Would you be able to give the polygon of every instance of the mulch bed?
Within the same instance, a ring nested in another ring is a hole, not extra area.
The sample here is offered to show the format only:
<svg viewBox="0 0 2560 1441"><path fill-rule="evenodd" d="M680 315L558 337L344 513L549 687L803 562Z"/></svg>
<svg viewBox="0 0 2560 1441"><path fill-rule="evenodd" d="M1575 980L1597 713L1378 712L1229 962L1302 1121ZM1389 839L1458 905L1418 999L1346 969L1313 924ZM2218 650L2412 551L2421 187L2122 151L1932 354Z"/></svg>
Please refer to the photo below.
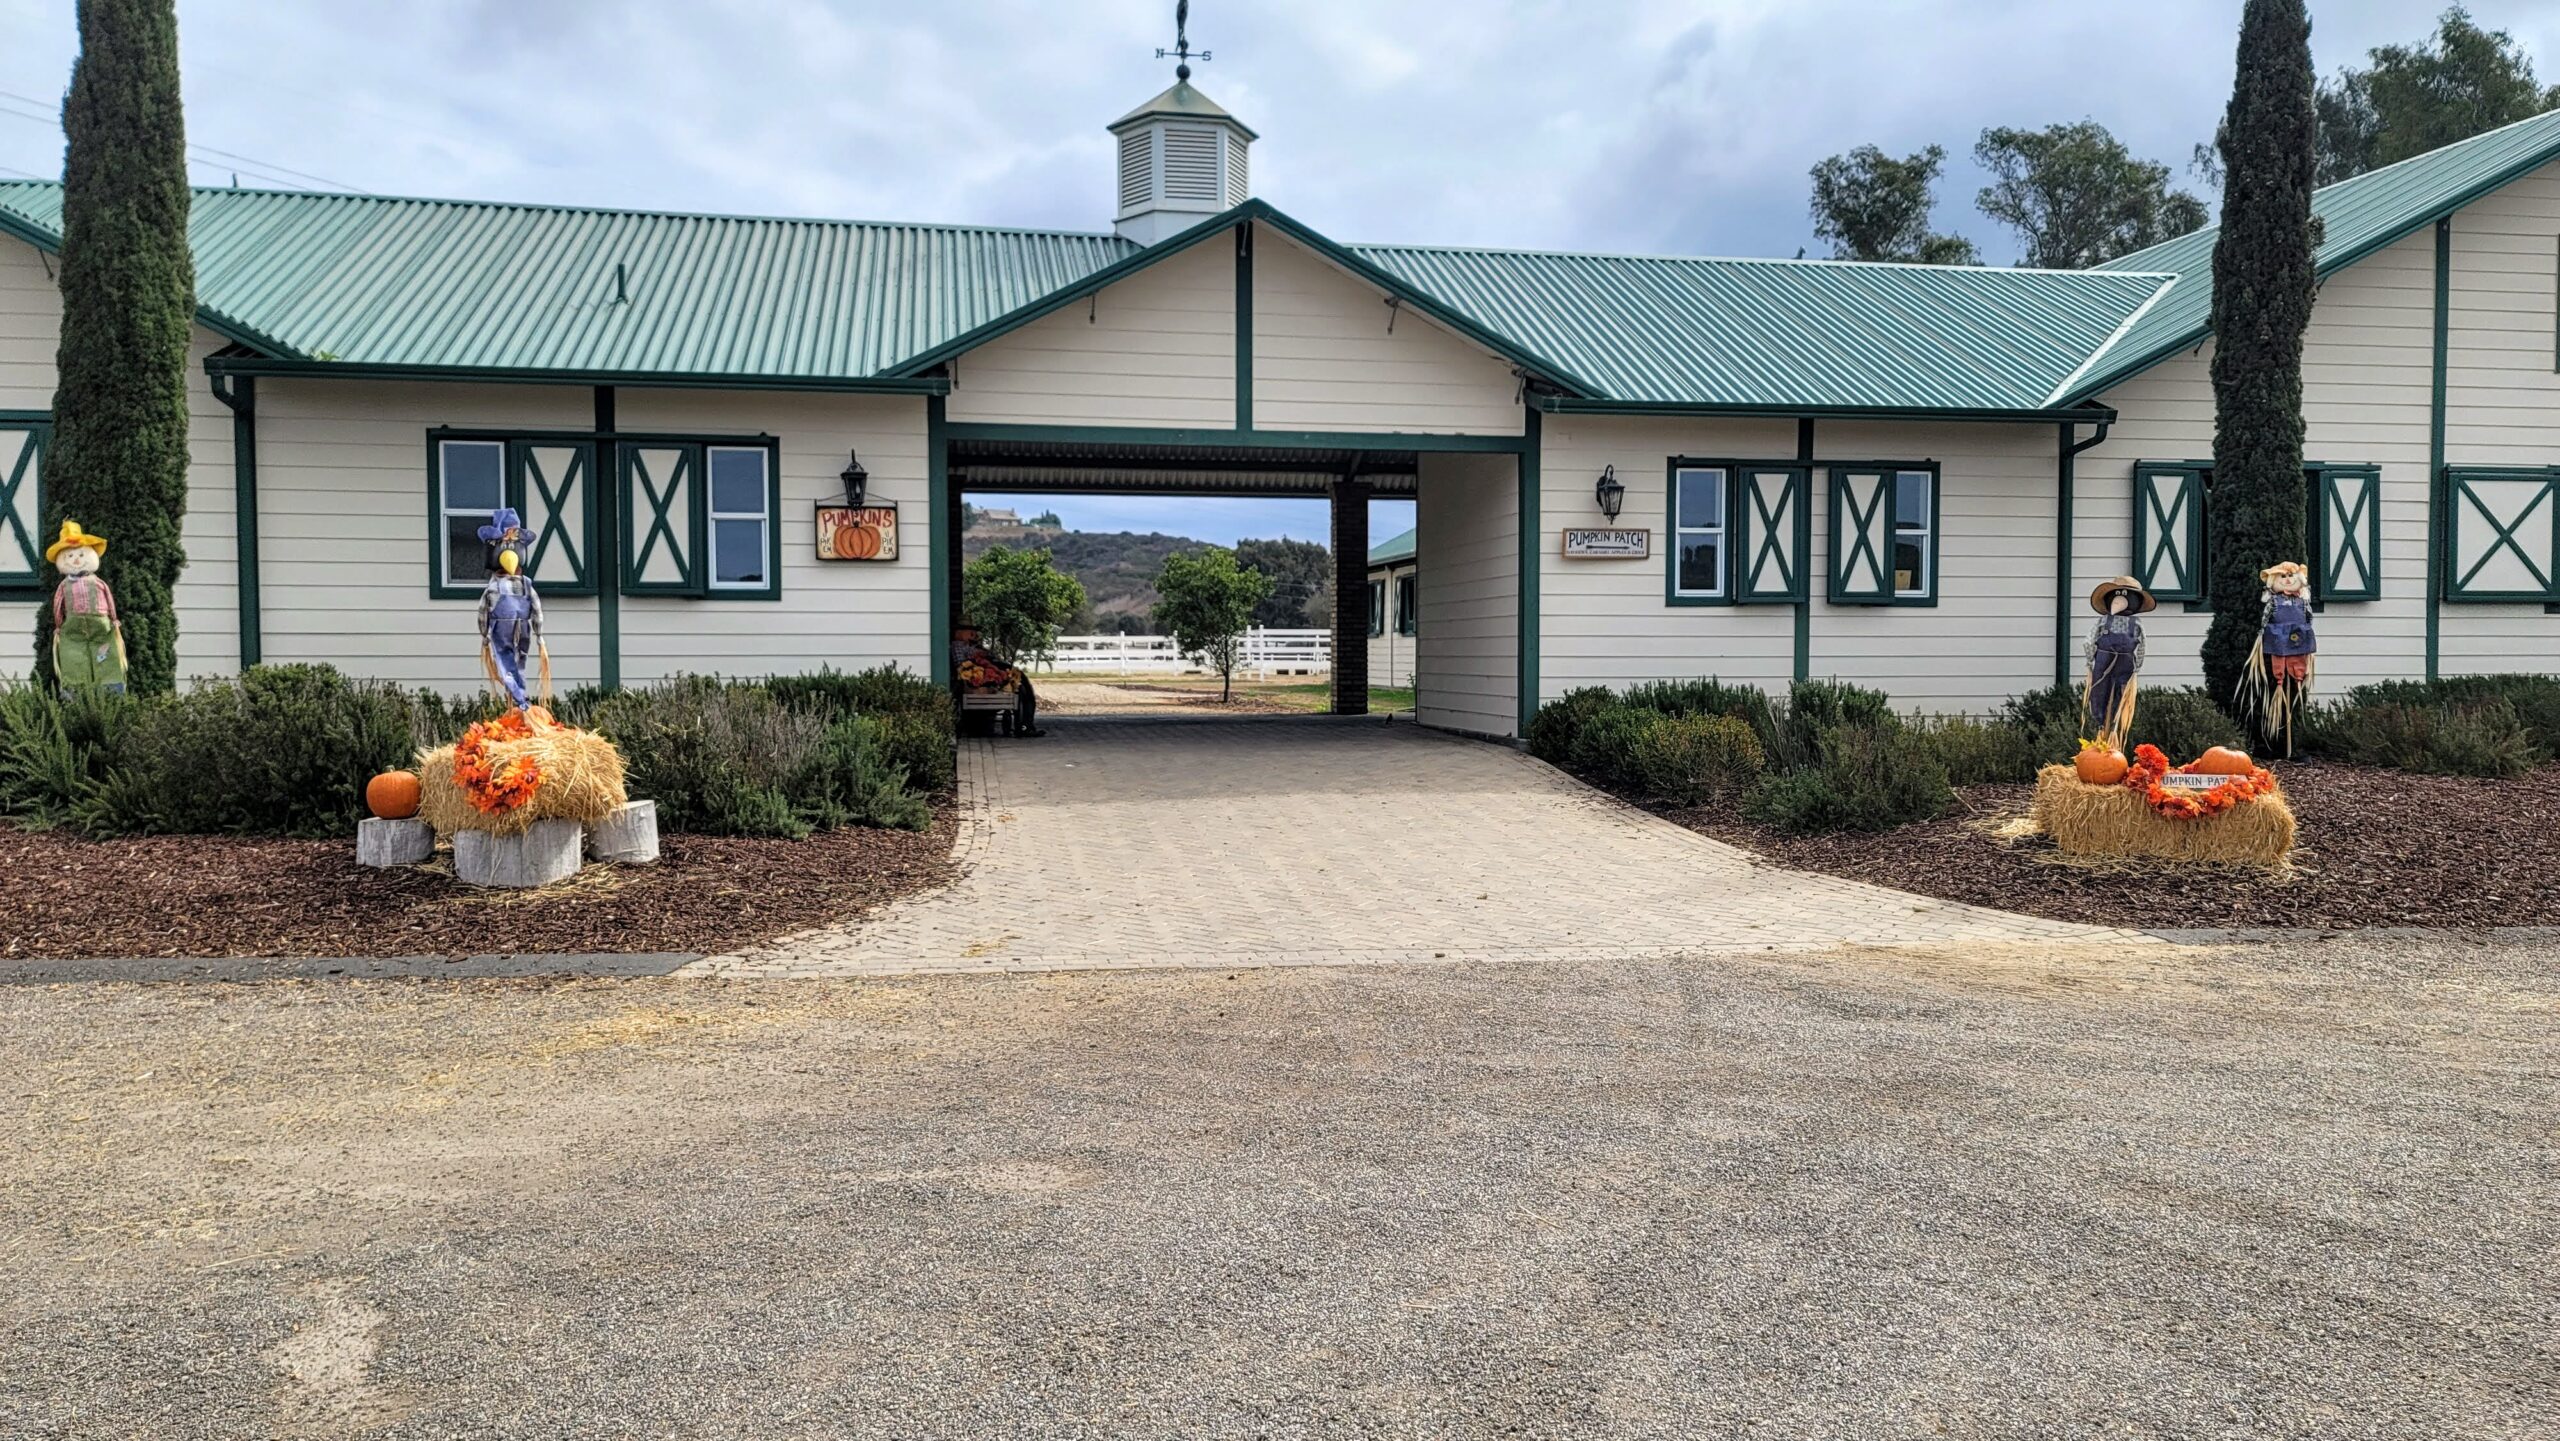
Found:
<svg viewBox="0 0 2560 1441"><path fill-rule="evenodd" d="M926 833L845 828L797 840L666 834L659 863L641 867L589 865L573 880L531 891L483 890L455 880L445 851L429 866L381 870L356 865L353 837L324 841L178 836L89 841L61 832L0 831L0 957L63 959L143 957L371 957L559 953L723 952L788 933L849 919L888 901L949 880L953 817L946 805Z"/></svg>
<svg viewBox="0 0 2560 1441"><path fill-rule="evenodd" d="M2026 816L2031 785L1966 787L1950 816L1886 832L1793 838L1750 824L1728 804L1664 812L1684 827L1755 850L1777 864L1862 880L1936 897L2066 920L2150 928L2354 928L2380 926L2474 927L2560 924L2560 766L2546 766L2516 781L2441 777L2315 762L2290 762L2274 767L2301 827L2291 871L2065 857L2041 834L2013 840L1994 834L2002 824Z"/></svg>

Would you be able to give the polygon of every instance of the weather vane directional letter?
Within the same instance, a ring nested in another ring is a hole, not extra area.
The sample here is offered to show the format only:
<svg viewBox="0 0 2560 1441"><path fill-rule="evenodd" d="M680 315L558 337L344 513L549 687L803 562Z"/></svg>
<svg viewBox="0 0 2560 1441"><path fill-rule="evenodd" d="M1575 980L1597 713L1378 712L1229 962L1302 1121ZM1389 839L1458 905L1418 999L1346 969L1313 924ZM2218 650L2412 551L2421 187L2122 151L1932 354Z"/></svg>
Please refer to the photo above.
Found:
<svg viewBox="0 0 2560 1441"><path fill-rule="evenodd" d="M1204 63L1214 58L1209 50L1192 51L1187 41L1188 0L1176 0L1177 44L1172 50L1158 48L1155 53L1158 59L1171 55L1178 59L1176 74L1179 81L1187 81L1191 73L1188 61L1195 56Z"/></svg>

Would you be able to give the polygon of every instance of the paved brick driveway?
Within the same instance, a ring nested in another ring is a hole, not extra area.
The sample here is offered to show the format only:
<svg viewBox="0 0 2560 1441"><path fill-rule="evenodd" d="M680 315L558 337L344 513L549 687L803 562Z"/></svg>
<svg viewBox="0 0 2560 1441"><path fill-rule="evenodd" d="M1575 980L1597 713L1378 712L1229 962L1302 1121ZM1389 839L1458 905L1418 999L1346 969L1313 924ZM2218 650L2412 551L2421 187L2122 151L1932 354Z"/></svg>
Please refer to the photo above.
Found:
<svg viewBox="0 0 2560 1441"><path fill-rule="evenodd" d="M2123 934L1975 908L1761 864L1750 855L1619 804L1510 749L1402 725L1315 718L1058 720L1042 740L962 743L962 879L851 925L804 933L747 953L697 962L694 973L793 975L1426 961L1644 958L1712 951L1806 949L1848 944L2105 939Z"/></svg>

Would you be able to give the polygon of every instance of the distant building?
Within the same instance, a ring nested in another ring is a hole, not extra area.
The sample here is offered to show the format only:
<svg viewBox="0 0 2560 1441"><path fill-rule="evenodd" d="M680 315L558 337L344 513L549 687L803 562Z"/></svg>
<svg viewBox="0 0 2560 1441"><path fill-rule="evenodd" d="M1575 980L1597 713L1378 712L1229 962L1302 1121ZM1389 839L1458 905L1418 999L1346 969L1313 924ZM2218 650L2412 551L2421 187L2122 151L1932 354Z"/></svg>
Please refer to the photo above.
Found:
<svg viewBox="0 0 2560 1441"><path fill-rule="evenodd" d="M1401 688L1413 685L1419 625L1419 578L1415 527L1371 548L1368 554L1368 631L1369 677L1371 684Z"/></svg>

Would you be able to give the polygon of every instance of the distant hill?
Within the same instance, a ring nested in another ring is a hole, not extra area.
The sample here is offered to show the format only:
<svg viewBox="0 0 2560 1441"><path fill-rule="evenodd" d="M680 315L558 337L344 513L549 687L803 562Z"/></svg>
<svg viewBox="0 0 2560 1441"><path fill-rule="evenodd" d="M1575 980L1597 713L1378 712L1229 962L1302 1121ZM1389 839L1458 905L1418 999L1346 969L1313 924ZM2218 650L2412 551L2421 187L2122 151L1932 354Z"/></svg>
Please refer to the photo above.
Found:
<svg viewBox="0 0 2560 1441"><path fill-rule="evenodd" d="M1159 533L1085 532L1050 528L1037 522L1054 517L1038 517L1029 523L1004 518L988 525L983 510L970 515L974 523L962 532L963 563L997 544L1014 550L1048 549L1057 568L1079 580L1086 592L1087 606L1067 627L1070 633L1146 633L1152 630L1151 612L1159 598L1152 583L1167 556L1207 548L1207 542ZM1283 615L1257 618L1257 623L1295 625L1303 623ZM1250 559L1255 546L1273 544L1248 541L1238 548Z"/></svg>

